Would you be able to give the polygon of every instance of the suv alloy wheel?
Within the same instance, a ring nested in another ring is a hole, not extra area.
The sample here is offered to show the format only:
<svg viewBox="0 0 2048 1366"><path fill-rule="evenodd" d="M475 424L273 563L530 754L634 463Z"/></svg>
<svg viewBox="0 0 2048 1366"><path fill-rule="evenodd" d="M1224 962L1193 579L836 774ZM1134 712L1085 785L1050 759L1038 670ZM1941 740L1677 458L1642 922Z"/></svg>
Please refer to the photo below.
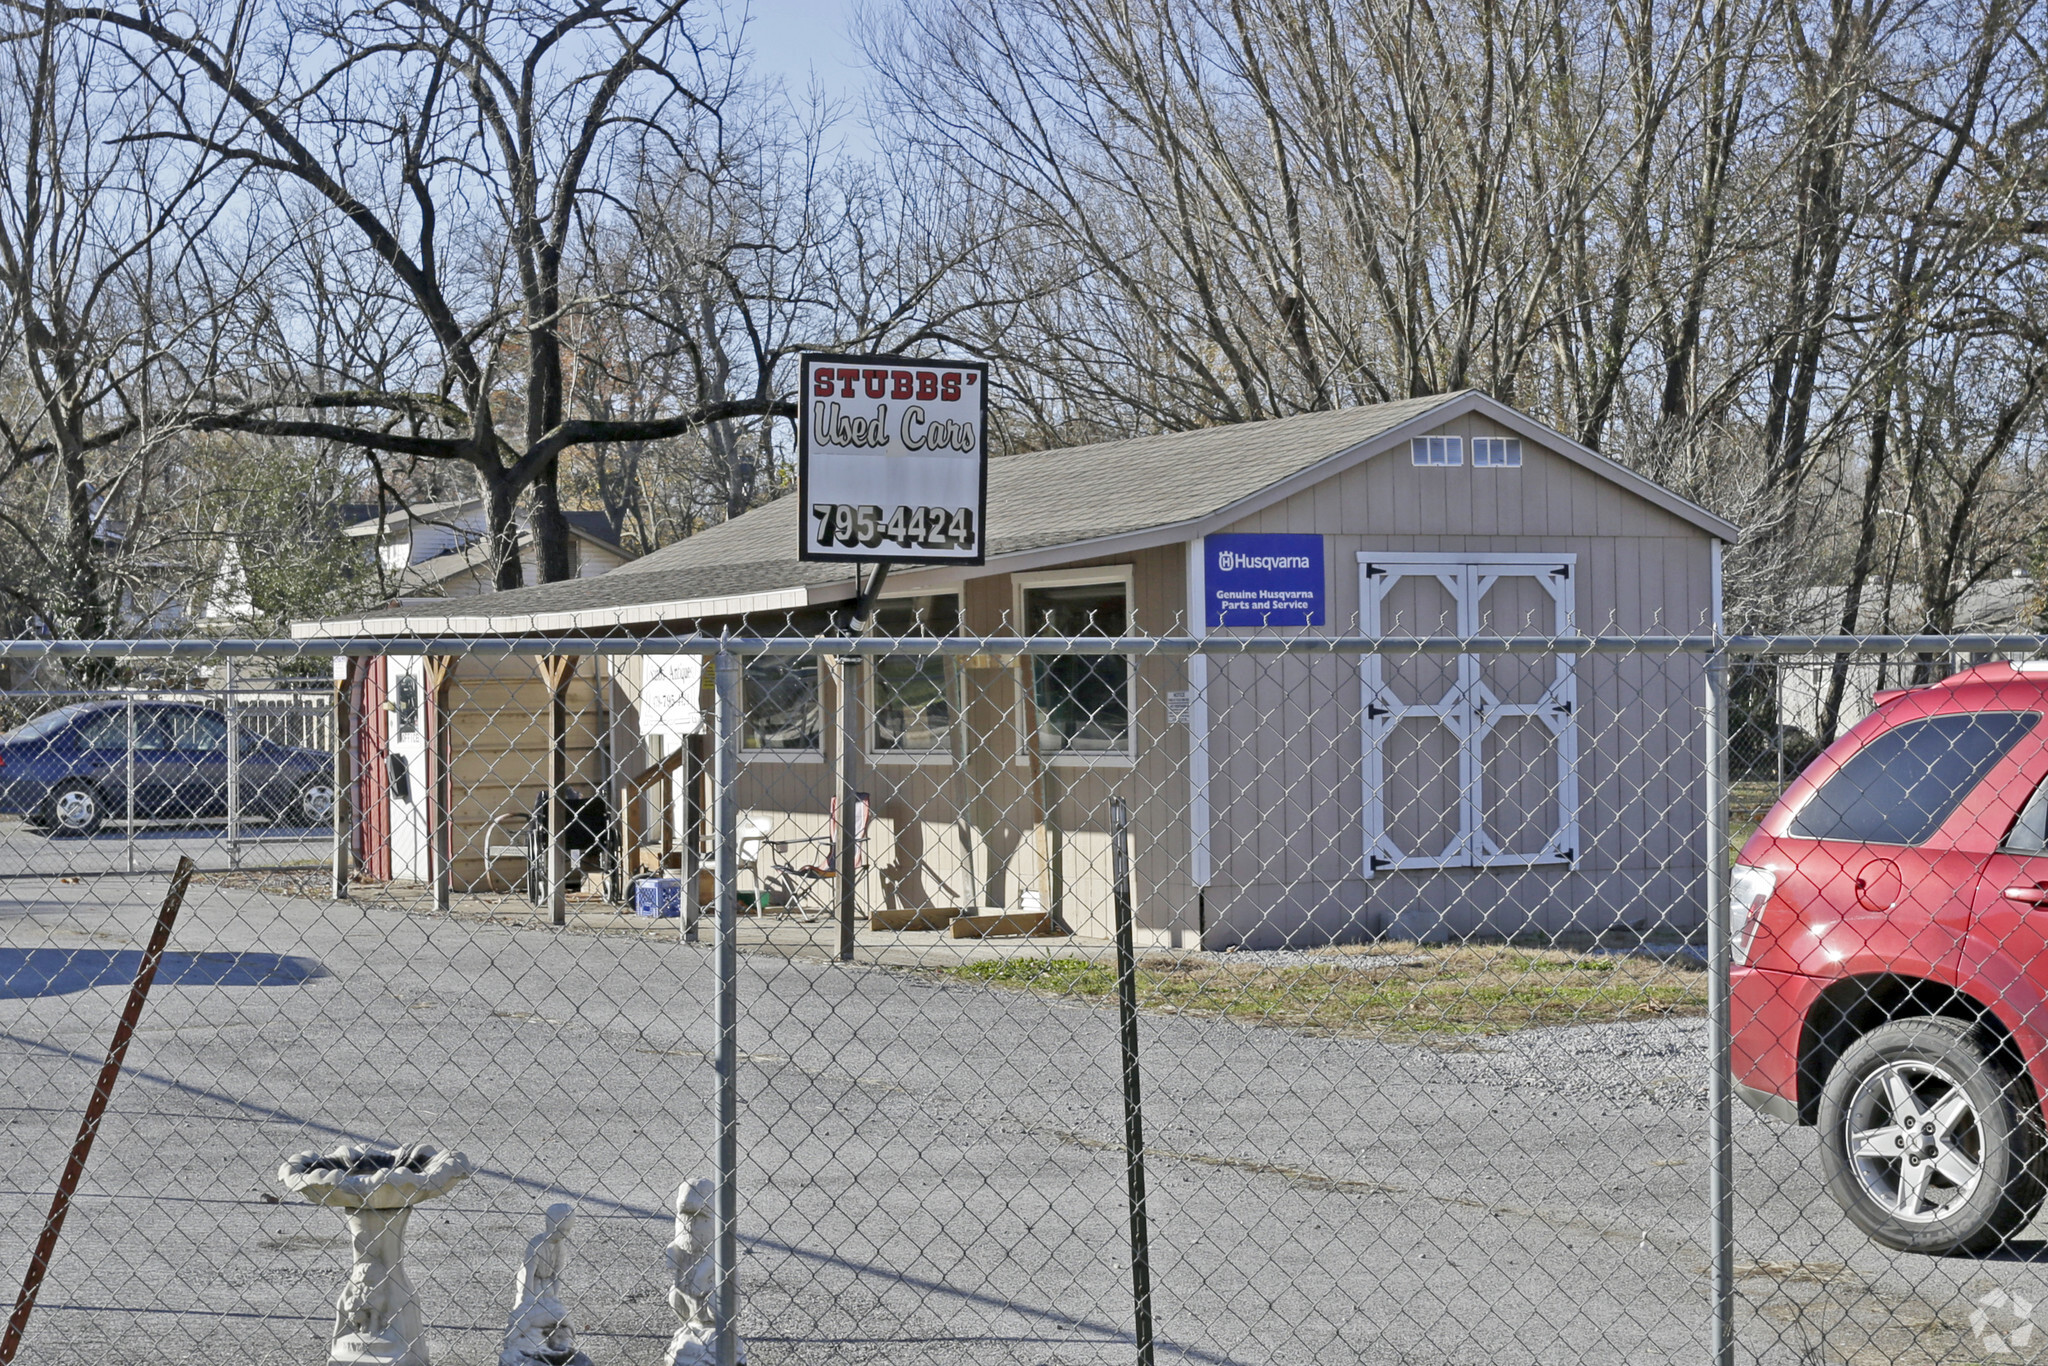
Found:
<svg viewBox="0 0 2048 1366"><path fill-rule="evenodd" d="M1885 1246L1918 1253L1987 1252L2028 1225L2043 1202L2043 1129L2041 1111L2029 1085L1982 1045L1979 1032L1962 1020L1922 1017L1894 1021L1869 1031L1847 1049L1831 1071L1820 1099L1822 1157L1829 1192L1856 1225Z"/></svg>

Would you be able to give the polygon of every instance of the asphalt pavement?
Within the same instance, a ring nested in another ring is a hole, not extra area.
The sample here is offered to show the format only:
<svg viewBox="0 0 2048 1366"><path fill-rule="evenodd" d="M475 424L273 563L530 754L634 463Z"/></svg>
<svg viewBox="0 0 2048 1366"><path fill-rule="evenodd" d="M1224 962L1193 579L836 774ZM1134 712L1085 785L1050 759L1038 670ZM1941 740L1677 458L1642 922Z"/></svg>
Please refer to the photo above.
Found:
<svg viewBox="0 0 2048 1366"><path fill-rule="evenodd" d="M252 821L243 826L236 840L230 841L225 820L186 823L140 821L132 827L117 821L90 836L61 836L28 825L16 817L0 816L0 886L15 879L39 880L51 877L169 873L181 855L191 857L201 869L253 868L329 859L332 851L332 830L295 827Z"/></svg>
<svg viewBox="0 0 2048 1366"><path fill-rule="evenodd" d="M319 1362L348 1250L340 1217L287 1196L274 1173L288 1153L347 1141L427 1139L468 1152L480 1174L413 1218L408 1257L439 1363L494 1362L520 1253L553 1199L579 1206L566 1298L595 1363L656 1362L672 1328L664 1256L676 1183L713 1170L712 950L673 938L514 928L249 888L244 880L195 884L29 1334L26 1362ZM1153 1013L1141 1027L1158 1359L1235 1366L1320 1362L1700 1362L1708 1345L1704 1027L1693 1019L1556 1029L1422 1046ZM976 985L916 970L757 950L742 955L742 1325L755 1363L1127 1363L1133 1360L1116 1019L1104 1005ZM2038 1239L1999 1260L1912 1258L1874 1248L1820 1194L1809 1133L1745 1115L1739 1121L1740 1358L1764 1362L2027 1361L2048 1349L2048 1328L2013 1349L2023 1310L2046 1298ZM20 1274L165 883L161 873L77 872L0 884L0 1280Z"/></svg>

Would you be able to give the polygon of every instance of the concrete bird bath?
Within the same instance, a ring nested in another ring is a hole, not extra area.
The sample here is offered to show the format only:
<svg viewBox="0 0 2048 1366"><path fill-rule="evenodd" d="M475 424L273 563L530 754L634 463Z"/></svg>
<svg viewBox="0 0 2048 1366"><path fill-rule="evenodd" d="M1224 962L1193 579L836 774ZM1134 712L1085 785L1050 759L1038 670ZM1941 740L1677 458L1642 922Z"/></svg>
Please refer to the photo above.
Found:
<svg viewBox="0 0 2048 1366"><path fill-rule="evenodd" d="M329 1359L330 1366L429 1366L423 1317L412 1285L402 1265L404 1235L413 1206L448 1191L473 1173L465 1154L446 1152L420 1142L396 1148L348 1145L325 1154L309 1151L294 1155L279 1168L279 1179L287 1188L313 1202L340 1209L349 1226L354 1262L338 1297Z"/></svg>

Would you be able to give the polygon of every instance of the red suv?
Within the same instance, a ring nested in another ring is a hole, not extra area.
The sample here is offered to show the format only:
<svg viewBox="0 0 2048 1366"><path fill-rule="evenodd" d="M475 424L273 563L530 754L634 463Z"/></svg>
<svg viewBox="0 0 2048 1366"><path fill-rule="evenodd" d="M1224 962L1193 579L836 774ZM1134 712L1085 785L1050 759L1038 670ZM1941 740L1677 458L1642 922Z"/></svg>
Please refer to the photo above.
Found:
<svg viewBox="0 0 2048 1366"><path fill-rule="evenodd" d="M1912 1252L1984 1251L2027 1225L2045 1198L2043 1097L2048 1097L2048 738L2048 664L1976 666L1936 685L1879 695L1877 709L1814 761L1772 809L1734 867L1733 1069L1738 1094L1757 1109L1790 1122L1819 1126L1827 1189L1855 1223L1880 1242Z"/></svg>

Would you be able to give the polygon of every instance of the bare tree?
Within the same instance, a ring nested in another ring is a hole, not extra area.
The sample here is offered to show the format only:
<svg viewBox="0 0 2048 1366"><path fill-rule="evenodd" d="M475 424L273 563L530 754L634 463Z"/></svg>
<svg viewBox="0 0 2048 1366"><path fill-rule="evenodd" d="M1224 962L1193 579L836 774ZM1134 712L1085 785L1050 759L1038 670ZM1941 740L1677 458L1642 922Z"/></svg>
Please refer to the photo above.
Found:
<svg viewBox="0 0 2048 1366"><path fill-rule="evenodd" d="M351 271L389 324L406 319L422 344L403 357L366 355L354 346L280 376L249 366L219 390L200 427L343 442L380 455L458 461L473 469L486 501L500 588L519 586L515 502L532 490L541 579L565 578L570 566L556 478L560 454L576 444L667 439L723 418L789 412L788 405L753 394L623 420L571 415L567 409L568 334L578 313L600 302L576 295L564 265L621 188L617 175L648 141L672 140L671 124L717 119L735 75L731 56L683 20L685 0L660 0L650 8L601 0L537 7L407 0L402 3L297 10L268 6L162 13L150 7L53 6L29 11L120 40L148 79L181 94L178 126L154 133L275 184L276 203L304 216L303 230L325 237L329 259L369 258ZM329 305L319 294L292 299L302 314ZM304 332L303 320L286 319L286 333Z"/></svg>
<svg viewBox="0 0 2048 1366"><path fill-rule="evenodd" d="M0 378L5 384L5 412L0 414L0 520L8 563L0 591L46 633L92 637L135 628L177 594L149 580L152 513L165 486L176 481L181 417L194 388L209 371L220 333L214 311L188 307L184 296L204 275L218 303L235 299L247 277L237 269L204 273L204 238L223 208L225 187L212 184L213 160L202 152L157 146L146 139L165 108L159 92L135 81L125 62L51 13L36 13L0 45L0 242L0 295L9 323L0 337Z"/></svg>

